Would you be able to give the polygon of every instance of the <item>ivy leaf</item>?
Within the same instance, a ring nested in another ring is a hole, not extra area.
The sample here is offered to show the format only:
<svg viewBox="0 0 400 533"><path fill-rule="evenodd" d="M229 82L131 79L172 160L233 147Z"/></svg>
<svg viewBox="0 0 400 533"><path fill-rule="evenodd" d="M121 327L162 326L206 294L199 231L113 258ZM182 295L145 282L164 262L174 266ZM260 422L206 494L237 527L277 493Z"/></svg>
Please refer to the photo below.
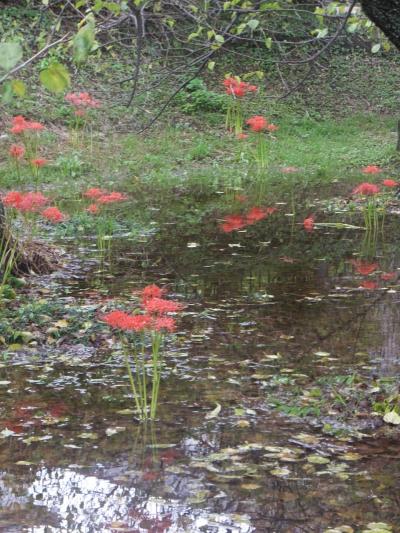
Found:
<svg viewBox="0 0 400 533"><path fill-rule="evenodd" d="M75 36L73 40L73 58L76 63L80 63L84 62L87 58L95 42L95 34L94 23L90 20L86 25L81 28Z"/></svg>
<svg viewBox="0 0 400 533"><path fill-rule="evenodd" d="M14 80L11 82L13 93L17 96L21 97L25 96L26 92L26 84L21 80Z"/></svg>
<svg viewBox="0 0 400 533"><path fill-rule="evenodd" d="M0 44L0 69L7 71L11 70L21 59L23 54L22 48L19 43L5 42Z"/></svg>
<svg viewBox="0 0 400 533"><path fill-rule="evenodd" d="M41 82L45 88L52 92L57 93L62 92L69 87L70 83L70 75L68 71L65 66L59 63L54 63L47 68L41 71L39 76Z"/></svg>

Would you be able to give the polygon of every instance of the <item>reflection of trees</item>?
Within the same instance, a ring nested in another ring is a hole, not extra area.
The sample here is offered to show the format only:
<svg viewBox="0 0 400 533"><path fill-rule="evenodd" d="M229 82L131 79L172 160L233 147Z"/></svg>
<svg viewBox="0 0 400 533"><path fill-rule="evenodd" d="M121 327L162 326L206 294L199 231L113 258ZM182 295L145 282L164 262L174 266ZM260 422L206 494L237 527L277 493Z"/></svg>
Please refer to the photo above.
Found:
<svg viewBox="0 0 400 533"><path fill-rule="evenodd" d="M382 343L380 353L381 357L380 366L380 372L381 376L392 377L398 374L400 361L400 302L396 301L392 298L386 298L376 311L376 317L381 325L381 335Z"/></svg>

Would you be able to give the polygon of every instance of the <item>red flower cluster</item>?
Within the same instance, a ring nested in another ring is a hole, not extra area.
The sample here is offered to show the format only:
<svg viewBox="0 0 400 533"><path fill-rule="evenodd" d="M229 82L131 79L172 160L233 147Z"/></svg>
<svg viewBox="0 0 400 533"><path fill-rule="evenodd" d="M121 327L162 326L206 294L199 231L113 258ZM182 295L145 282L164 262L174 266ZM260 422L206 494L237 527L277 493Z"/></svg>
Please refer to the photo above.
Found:
<svg viewBox="0 0 400 533"><path fill-rule="evenodd" d="M36 167L37 168L43 167L47 162L47 160L43 158L36 158L31 161L32 165Z"/></svg>
<svg viewBox="0 0 400 533"><path fill-rule="evenodd" d="M268 122L263 116L255 115L247 120L246 123L250 128L253 132L257 132L258 133L262 131L266 131L273 132L277 130L278 126Z"/></svg>
<svg viewBox="0 0 400 533"><path fill-rule="evenodd" d="M99 211L99 204L103 205L127 200L128 198L125 194L118 192L114 191L110 192L103 190L99 188L91 188L82 194L85 197L94 200L94 202L98 202L90 205L86 208L86 211L92 214L97 214Z"/></svg>
<svg viewBox="0 0 400 533"><path fill-rule="evenodd" d="M9 152L10 156L16 159L20 159L24 156L25 152L25 147L21 145L12 144L9 150Z"/></svg>
<svg viewBox="0 0 400 533"><path fill-rule="evenodd" d="M247 83L243 81L236 77L228 77L223 80L223 84L225 88L227 94L239 98L244 97L248 92L253 93L257 91L257 86Z"/></svg>
<svg viewBox="0 0 400 533"><path fill-rule="evenodd" d="M221 223L219 227L224 233L228 233L239 230L245 227L256 223L264 219L278 210L274 207L268 207L264 208L258 207L252 207L246 214L242 215L233 214L225 217L223 223Z"/></svg>
<svg viewBox="0 0 400 533"><path fill-rule="evenodd" d="M372 196L379 193L380 191L379 187L376 185L371 183L365 182L363 183L362 183L353 189L352 193L353 195Z"/></svg>
<svg viewBox="0 0 400 533"><path fill-rule="evenodd" d="M391 188L396 187L400 184L394 180L390 179L387 179L383 180L383 186Z"/></svg>
<svg viewBox="0 0 400 533"><path fill-rule="evenodd" d="M41 123L34 121L28 121L22 116L17 116L12 119L12 127L10 131L14 134L20 134L26 131L41 131L45 128Z"/></svg>
<svg viewBox="0 0 400 533"><path fill-rule="evenodd" d="M42 216L48 220L53 223L58 223L64 221L66 217L65 216L57 207L49 207L43 211L41 212Z"/></svg>
<svg viewBox="0 0 400 533"><path fill-rule="evenodd" d="M65 100L72 104L75 108L75 116L85 116L85 109L90 108L96 108L100 107L100 102L92 97L90 95L88 92L83 92L79 93L69 93L65 96Z"/></svg>
<svg viewBox="0 0 400 533"><path fill-rule="evenodd" d="M141 305L145 312L144 314L131 314L117 310L111 312L103 316L102 320L112 327L126 331L142 332L146 330L173 332L176 327L175 320L171 317L167 316L168 313L175 313L183 308L182 304L161 298L165 291L155 285L149 285L142 290L141 297Z"/></svg>
<svg viewBox="0 0 400 533"><path fill-rule="evenodd" d="M37 212L41 210L48 202L48 198L41 193L37 192L33 192L23 193L16 191L11 191L5 195L2 199L3 203L7 206L12 207L18 210L25 212Z"/></svg>
<svg viewBox="0 0 400 533"><path fill-rule="evenodd" d="M367 174L377 174L382 172L382 169L379 167L375 165L369 165L367 166L362 168L362 173Z"/></svg>

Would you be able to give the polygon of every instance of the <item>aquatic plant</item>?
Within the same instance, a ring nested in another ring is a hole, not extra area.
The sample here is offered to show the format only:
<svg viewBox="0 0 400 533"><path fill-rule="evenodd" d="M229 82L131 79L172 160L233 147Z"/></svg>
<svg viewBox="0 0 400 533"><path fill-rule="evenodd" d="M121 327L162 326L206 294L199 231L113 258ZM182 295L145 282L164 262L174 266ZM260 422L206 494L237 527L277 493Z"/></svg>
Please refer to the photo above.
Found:
<svg viewBox="0 0 400 533"><path fill-rule="evenodd" d="M114 329L118 331L123 349L125 364L129 379L131 391L134 398L138 418L143 421L156 418L162 366L163 345L166 334L175 332L176 325L175 320L169 313L178 313L183 307L181 303L161 298L165 290L155 285L149 285L142 290L141 297L141 307L143 312L136 310L133 314L118 310L111 311L103 316L102 320ZM151 366L151 393L149 398L147 367ZM134 367L133 371L130 360L133 355ZM151 353L148 353L147 348L149 342L151 346Z"/></svg>

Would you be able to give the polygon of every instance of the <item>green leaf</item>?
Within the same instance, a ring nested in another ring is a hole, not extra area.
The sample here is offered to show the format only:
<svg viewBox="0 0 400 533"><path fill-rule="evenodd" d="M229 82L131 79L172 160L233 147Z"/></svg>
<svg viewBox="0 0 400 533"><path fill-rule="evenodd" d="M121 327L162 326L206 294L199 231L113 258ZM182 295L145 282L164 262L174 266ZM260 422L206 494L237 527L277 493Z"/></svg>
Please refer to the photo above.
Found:
<svg viewBox="0 0 400 533"><path fill-rule="evenodd" d="M208 68L208 70L213 71L215 66L215 61L209 61L207 66Z"/></svg>
<svg viewBox="0 0 400 533"><path fill-rule="evenodd" d="M247 24L250 29L254 31L259 25L259 20L255 19L252 19L248 21Z"/></svg>
<svg viewBox="0 0 400 533"><path fill-rule="evenodd" d="M12 87L12 82L8 81L4 85L1 92L2 98L3 103L7 104L11 103L12 100L14 95Z"/></svg>
<svg viewBox="0 0 400 533"><path fill-rule="evenodd" d="M91 20L90 22L80 29L73 39L73 58L76 63L80 63L84 62L87 58L95 42L95 33L94 24Z"/></svg>
<svg viewBox="0 0 400 533"><path fill-rule="evenodd" d="M13 93L17 96L21 97L25 96L26 92L26 84L21 80L14 80L11 82Z"/></svg>
<svg viewBox="0 0 400 533"><path fill-rule="evenodd" d="M19 43L5 42L0 44L0 69L7 71L11 70L21 59L23 54L22 48Z"/></svg>
<svg viewBox="0 0 400 533"><path fill-rule="evenodd" d="M57 93L62 92L69 87L70 83L70 75L68 71L65 66L59 63L54 63L47 68L41 71L39 76L41 82L45 88L52 92Z"/></svg>
<svg viewBox="0 0 400 533"><path fill-rule="evenodd" d="M376 53L380 50L381 46L381 44L379 43L377 43L372 46L371 51L372 53Z"/></svg>

